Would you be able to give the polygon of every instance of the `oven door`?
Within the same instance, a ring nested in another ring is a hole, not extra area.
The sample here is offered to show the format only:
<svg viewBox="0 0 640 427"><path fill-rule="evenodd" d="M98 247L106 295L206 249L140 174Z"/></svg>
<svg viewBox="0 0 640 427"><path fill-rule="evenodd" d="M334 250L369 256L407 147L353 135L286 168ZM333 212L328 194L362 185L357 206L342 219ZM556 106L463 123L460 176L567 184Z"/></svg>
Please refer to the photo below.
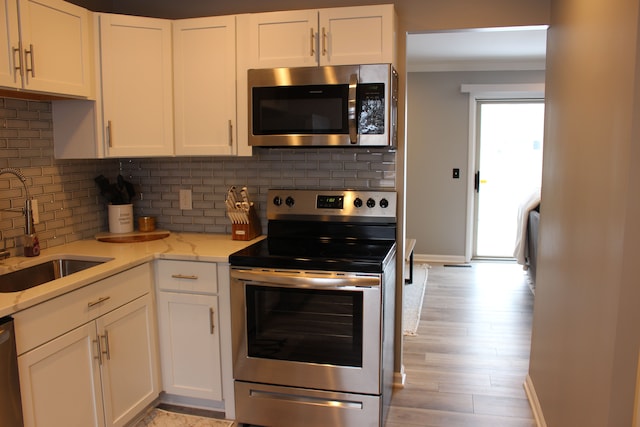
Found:
<svg viewBox="0 0 640 427"><path fill-rule="evenodd" d="M381 274L368 274L252 269L233 267L231 271L231 291L234 370L234 379L268 384L355 393L381 394Z"/></svg>

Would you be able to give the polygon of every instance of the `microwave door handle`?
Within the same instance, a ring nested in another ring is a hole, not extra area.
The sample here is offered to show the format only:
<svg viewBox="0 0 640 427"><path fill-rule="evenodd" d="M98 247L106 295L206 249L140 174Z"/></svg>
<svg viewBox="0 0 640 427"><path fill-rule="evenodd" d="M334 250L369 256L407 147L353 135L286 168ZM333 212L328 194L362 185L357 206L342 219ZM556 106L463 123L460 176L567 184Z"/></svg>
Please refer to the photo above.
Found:
<svg viewBox="0 0 640 427"><path fill-rule="evenodd" d="M348 104L348 120L350 143L353 144L357 144L358 142L357 113L356 108L357 87L358 85L358 78L357 74L351 74L349 83Z"/></svg>

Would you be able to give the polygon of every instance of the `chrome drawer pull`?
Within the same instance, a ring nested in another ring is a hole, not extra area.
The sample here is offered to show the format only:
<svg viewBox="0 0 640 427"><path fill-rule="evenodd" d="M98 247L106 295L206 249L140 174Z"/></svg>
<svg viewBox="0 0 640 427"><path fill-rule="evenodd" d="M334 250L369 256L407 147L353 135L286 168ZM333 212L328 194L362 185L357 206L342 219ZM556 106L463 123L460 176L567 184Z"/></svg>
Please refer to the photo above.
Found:
<svg viewBox="0 0 640 427"><path fill-rule="evenodd" d="M101 297L94 301L89 302L88 305L89 308L93 307L106 301L110 299L109 295L105 297Z"/></svg>
<svg viewBox="0 0 640 427"><path fill-rule="evenodd" d="M174 274L173 273L172 278L178 279L197 280L199 276L195 275L188 275L178 274Z"/></svg>

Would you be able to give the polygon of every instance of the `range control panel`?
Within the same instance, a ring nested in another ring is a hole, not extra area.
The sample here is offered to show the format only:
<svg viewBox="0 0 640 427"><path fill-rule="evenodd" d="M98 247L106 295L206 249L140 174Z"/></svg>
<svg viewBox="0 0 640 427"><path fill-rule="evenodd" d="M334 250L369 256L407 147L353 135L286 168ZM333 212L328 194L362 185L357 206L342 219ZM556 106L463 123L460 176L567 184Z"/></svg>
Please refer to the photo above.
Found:
<svg viewBox="0 0 640 427"><path fill-rule="evenodd" d="M320 217L335 220L339 218L343 220L364 221L372 219L385 219L395 221L397 213L397 193L393 191L323 190L269 190L268 196L267 215L268 219L279 219L305 217Z"/></svg>

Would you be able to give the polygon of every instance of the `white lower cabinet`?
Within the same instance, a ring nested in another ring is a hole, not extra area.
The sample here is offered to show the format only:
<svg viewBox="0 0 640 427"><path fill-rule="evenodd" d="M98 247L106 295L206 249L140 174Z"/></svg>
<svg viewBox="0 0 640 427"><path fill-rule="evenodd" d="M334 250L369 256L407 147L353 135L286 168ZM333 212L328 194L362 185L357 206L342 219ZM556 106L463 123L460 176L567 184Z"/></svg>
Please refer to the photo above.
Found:
<svg viewBox="0 0 640 427"><path fill-rule="evenodd" d="M25 426L56 427L61 425L95 427L104 425L103 407L99 365L94 358L97 336L95 324L91 323L75 329L19 357L19 370Z"/></svg>
<svg viewBox="0 0 640 427"><path fill-rule="evenodd" d="M154 304L150 288L152 279L150 265L145 264L15 314L18 361L25 427L94 426L124 426L157 398L160 393Z"/></svg>
<svg viewBox="0 0 640 427"><path fill-rule="evenodd" d="M232 419L235 415L231 374L230 319L228 308L228 269L227 265L208 262L168 260L157 260L156 265L156 276L159 334L163 389L165 393L162 398L166 402L198 407L225 412L227 418Z"/></svg>
<svg viewBox="0 0 640 427"><path fill-rule="evenodd" d="M218 296L184 294L169 292L160 292L158 296L158 305L159 325L162 345L161 352L163 384L165 392L180 396L221 401L222 397L222 389L220 359L219 326L217 319Z"/></svg>

